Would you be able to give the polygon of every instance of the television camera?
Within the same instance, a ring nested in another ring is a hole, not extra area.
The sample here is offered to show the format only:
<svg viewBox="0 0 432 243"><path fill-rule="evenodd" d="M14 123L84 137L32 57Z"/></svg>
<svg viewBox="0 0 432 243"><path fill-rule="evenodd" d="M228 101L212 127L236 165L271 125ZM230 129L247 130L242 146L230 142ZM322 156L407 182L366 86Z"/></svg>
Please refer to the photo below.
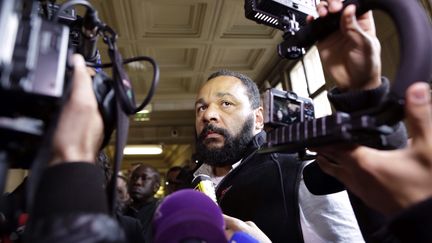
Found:
<svg viewBox="0 0 432 243"><path fill-rule="evenodd" d="M283 126L299 122L303 122L307 120L311 120L315 118L314 113L314 108L312 100L309 98L299 97L295 92L289 91L284 91L273 88L265 91L262 96L263 101L264 115L264 123L271 127L276 127Z"/></svg>
<svg viewBox="0 0 432 243"><path fill-rule="evenodd" d="M159 68L152 58L144 56L123 60L116 46L117 33L109 26L99 19L97 12L89 2L84 0L69 0L60 5L51 0L1 0L0 5L0 42L3 46L0 57L0 189L4 188L4 180L8 168L31 168L34 175L48 158L51 140L60 111L69 94L71 68L67 58L73 53L80 53L86 61L87 66L95 68L96 74L93 78L93 87L104 123L104 146L108 144L112 131L117 127L114 171L118 171L123 152L123 148L126 142L129 120L127 116L142 110L151 100L159 79ZM153 66L153 79L145 100L136 106L132 84L123 68L123 64L134 61L147 61ZM106 45L111 63L102 64L97 46L99 36ZM78 15L75 6L85 6L85 13L83 17ZM112 67L112 78L104 73L100 68Z"/></svg>
<svg viewBox="0 0 432 243"><path fill-rule="evenodd" d="M268 144L258 152L264 153L275 152L293 153L303 151L307 148L315 147L337 143L354 143L370 146L378 146L383 149L392 149L391 141L386 140L386 135L394 132L394 125L403 119L404 115L405 92L409 86L415 82L421 81L430 82L432 75L432 50L429 46L432 41L432 29L428 17L417 1L393 0L343 0L344 7L350 4L356 4L356 15L358 16L369 10L381 10L388 14L395 24L399 35L400 51L401 55L397 74L384 101L373 108L352 113L336 112L329 116L296 122L292 124L277 127L269 132L267 138ZM337 30L339 26L340 13L330 14L323 18L316 19L310 23L305 24L304 17L311 14L312 5L316 5L318 1L298 0L245 0L245 9L246 17L258 22L284 31L283 42L278 45L278 54L284 58L293 59L300 58L310 46ZM333 193L344 190L344 186L338 181L322 172L317 163L310 163L303 169L303 175L306 186L311 193L318 195Z"/></svg>
<svg viewBox="0 0 432 243"><path fill-rule="evenodd" d="M403 119L403 110L405 91L413 82L422 81L430 81L432 76L432 50L428 47L432 41L432 30L427 15L417 2L409 2L402 0L344 0L344 7L350 4L355 4L357 10L356 15L360 15L369 10L382 10L390 16L398 30L401 50L401 57L396 79L392 84L390 92L385 101L371 109L352 113L337 112L330 116L296 122L288 125L277 127L268 133L268 147L261 149L263 153L275 151L284 152L296 152L305 148L331 144L331 143L346 142L358 143L366 145L379 141L384 148L389 145L384 135L394 132L391 126ZM307 24L304 18L308 15L316 16L315 8L319 1L313 0L245 0L245 13L246 17L262 24L284 31L283 42L278 45L278 52L281 57L292 59L300 58L310 46L337 30L339 26L340 13L336 14L330 14L323 18L318 18Z"/></svg>

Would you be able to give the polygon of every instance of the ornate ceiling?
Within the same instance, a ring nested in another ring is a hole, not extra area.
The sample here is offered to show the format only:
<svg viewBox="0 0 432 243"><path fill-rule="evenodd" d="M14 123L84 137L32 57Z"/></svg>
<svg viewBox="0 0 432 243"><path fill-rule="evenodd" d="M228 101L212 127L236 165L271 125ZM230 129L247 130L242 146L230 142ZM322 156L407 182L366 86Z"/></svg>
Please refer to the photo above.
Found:
<svg viewBox="0 0 432 243"><path fill-rule="evenodd" d="M125 156L122 168L129 168L137 163L150 164L164 172L169 166L182 164L189 161L194 149L194 100L196 92L210 74L219 69L227 68L247 74L262 87L267 80L271 83L281 80L286 80L288 62L279 58L276 53L276 46L282 40L280 31L253 22L244 17L243 0L91 0L99 13L100 18L119 33L118 45L124 57L130 57L142 55L153 57L159 65L161 73L158 87L151 104L150 121L131 121L128 144L162 144L165 150L161 155L145 156ZM378 12L375 15L378 35L382 44L383 74L391 78L394 76L399 56L397 34L389 18ZM143 99L149 87L152 73L149 65L142 63L127 66L127 71L133 83L138 101ZM102 43L100 45L104 63L108 61ZM431 7L430 2L422 0L421 1L430 13Z"/></svg>

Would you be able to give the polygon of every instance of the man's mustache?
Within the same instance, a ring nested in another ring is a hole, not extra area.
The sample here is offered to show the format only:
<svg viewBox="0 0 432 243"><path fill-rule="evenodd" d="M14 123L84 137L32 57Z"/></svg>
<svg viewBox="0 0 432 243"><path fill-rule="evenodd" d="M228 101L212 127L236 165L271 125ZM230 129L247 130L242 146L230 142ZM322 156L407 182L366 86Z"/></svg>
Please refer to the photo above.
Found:
<svg viewBox="0 0 432 243"><path fill-rule="evenodd" d="M141 186L131 186L128 191L130 193L141 194L145 193L145 189Z"/></svg>
<svg viewBox="0 0 432 243"><path fill-rule="evenodd" d="M216 126L212 124L207 124L209 125L206 125L199 135L198 138L199 141L203 141L209 132L216 133L221 135L225 138L227 138L229 136L229 132L225 129L224 128L216 127Z"/></svg>

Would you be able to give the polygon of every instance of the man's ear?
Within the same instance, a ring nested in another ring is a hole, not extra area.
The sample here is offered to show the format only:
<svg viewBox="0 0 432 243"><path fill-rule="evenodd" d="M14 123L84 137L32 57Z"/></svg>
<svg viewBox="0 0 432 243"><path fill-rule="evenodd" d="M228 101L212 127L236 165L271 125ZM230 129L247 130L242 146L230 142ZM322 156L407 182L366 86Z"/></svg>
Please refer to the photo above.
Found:
<svg viewBox="0 0 432 243"><path fill-rule="evenodd" d="M264 127L264 120L263 107L261 106L254 110L255 116L255 130L256 132L260 132Z"/></svg>

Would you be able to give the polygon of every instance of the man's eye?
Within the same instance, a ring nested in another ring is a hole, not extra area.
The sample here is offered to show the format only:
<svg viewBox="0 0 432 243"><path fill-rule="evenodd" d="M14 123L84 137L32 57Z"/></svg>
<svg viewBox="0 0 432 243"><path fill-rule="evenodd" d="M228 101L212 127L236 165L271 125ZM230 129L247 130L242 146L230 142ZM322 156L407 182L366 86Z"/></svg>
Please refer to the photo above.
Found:
<svg viewBox="0 0 432 243"><path fill-rule="evenodd" d="M222 104L222 106L227 107L231 106L232 104L232 103L227 101L223 101Z"/></svg>
<svg viewBox="0 0 432 243"><path fill-rule="evenodd" d="M197 107L196 111L197 109L197 112L200 112L205 111L206 107L207 106L201 106Z"/></svg>

